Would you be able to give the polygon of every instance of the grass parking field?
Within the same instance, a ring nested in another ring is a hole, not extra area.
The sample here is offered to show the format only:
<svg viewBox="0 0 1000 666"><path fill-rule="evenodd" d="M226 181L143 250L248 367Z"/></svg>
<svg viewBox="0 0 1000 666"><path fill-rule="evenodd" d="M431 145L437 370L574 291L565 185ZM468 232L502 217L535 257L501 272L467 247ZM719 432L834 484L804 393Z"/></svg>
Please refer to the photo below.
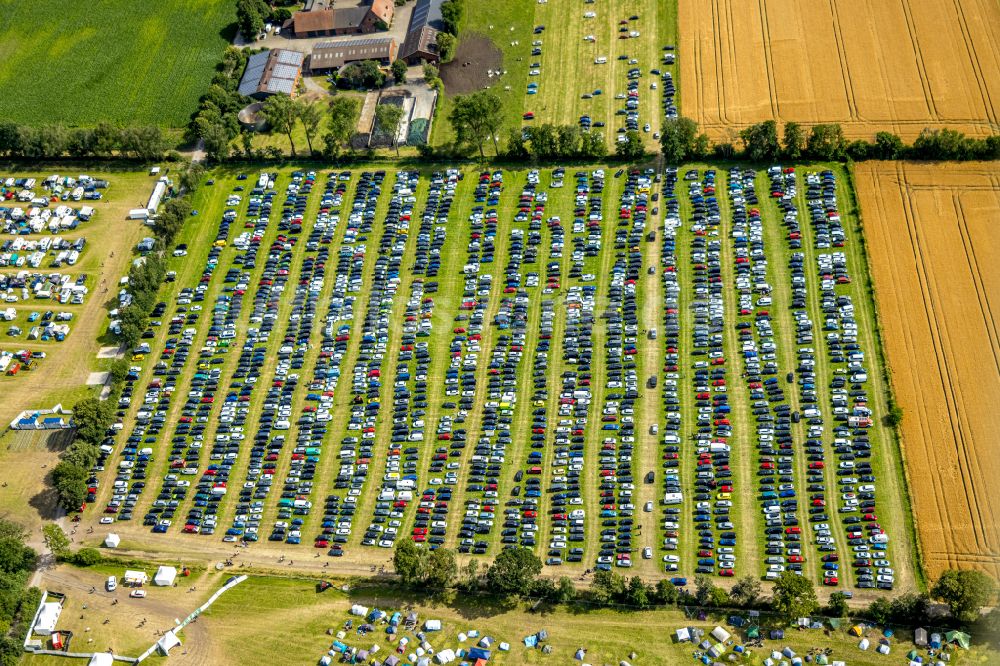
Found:
<svg viewBox="0 0 1000 666"><path fill-rule="evenodd" d="M534 549L554 575L615 566L652 579L706 573L762 576L778 567L800 568L812 581L841 589L888 576L904 590L917 586L894 441L880 420L887 410L855 213L843 171L735 172L703 166L664 174L620 169L295 172L287 168L261 178L222 171L195 195L199 217L178 238L189 254L172 260L178 280L164 287L150 354L124 395L125 428L105 466L120 473L99 475L87 542L117 531L129 554L179 553L208 562L229 553L261 565L360 573L387 562L398 538L457 548L463 560L518 544ZM876 520L890 537L887 549L869 543ZM820 193L841 203L817 218ZM679 493L679 503L663 504L665 492ZM101 515L118 519L111 525L95 525Z"/></svg>
<svg viewBox="0 0 1000 666"><path fill-rule="evenodd" d="M231 36L222 34L235 19L233 3L221 0L194 3L175 0L153 3L137 3L111 0L90 6L62 0L44 5L7 0L0 4L4 19L0 29L0 83L6 92L0 100L0 117L21 124L60 124L68 126L91 126L103 122L132 125L149 124L180 128L188 122ZM122 39L122 26L128 26L129 39Z"/></svg>
<svg viewBox="0 0 1000 666"><path fill-rule="evenodd" d="M849 138L871 139L876 131L890 130L910 142L924 127L948 127L975 136L987 136L997 131L998 57L997 36L1000 14L995 3L979 0L963 0L952 3L922 2L863 2L850 5L780 0L744 3L721 0L708 7L695 0L680 0L678 17L685 30L680 41L680 69L686 88L681 110L716 140L731 140L741 128L768 119L809 123L840 123Z"/></svg>
<svg viewBox="0 0 1000 666"><path fill-rule="evenodd" d="M583 115L589 116L593 131L603 131L609 150L613 150L617 129L626 127L626 109L630 80L635 82L636 107L627 109L639 112L633 128L641 133L651 149L655 144L652 134L658 131L664 115L666 84L662 73L671 73L676 86L676 67L663 63L664 46L676 44L676 10L673 4L648 1L581 3L569 11L564 3L520 0L497 7L479 8L479 0L471 2L462 27L464 39L477 40L487 36L503 53L503 77L482 80L501 97L509 125L544 123L578 125ZM441 144L454 138L448 123L436 123L433 142ZM438 117L447 118L452 90L442 99ZM466 68L466 61L456 60L445 68ZM523 121L523 113L532 113L535 120ZM628 72L638 68L639 76L630 79ZM574 12L574 20L567 20L566 11ZM596 58L606 59L602 64L596 64ZM650 73L656 68L661 74ZM674 93L668 98L674 103Z"/></svg>
<svg viewBox="0 0 1000 666"><path fill-rule="evenodd" d="M989 416L1000 399L1000 365L998 361L997 317L991 305L997 294L996 272L986 268L995 262L997 232L995 226L1000 200L997 176L991 164L965 164L946 168L908 163L867 163L856 167L855 176L864 222L894 394L903 411L902 443L924 564L931 580L948 568L978 568L996 577L1000 563L995 502L988 486L996 461Z"/></svg>

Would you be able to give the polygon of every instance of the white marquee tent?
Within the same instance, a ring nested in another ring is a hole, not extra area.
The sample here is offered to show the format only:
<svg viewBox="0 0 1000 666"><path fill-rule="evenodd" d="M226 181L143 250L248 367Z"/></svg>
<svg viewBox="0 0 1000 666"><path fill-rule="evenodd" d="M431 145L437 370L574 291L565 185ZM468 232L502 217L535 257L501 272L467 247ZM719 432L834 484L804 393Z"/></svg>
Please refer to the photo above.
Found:
<svg viewBox="0 0 1000 666"><path fill-rule="evenodd" d="M175 567L167 566L160 566L154 576L153 581L156 586L172 586L177 575L177 570Z"/></svg>

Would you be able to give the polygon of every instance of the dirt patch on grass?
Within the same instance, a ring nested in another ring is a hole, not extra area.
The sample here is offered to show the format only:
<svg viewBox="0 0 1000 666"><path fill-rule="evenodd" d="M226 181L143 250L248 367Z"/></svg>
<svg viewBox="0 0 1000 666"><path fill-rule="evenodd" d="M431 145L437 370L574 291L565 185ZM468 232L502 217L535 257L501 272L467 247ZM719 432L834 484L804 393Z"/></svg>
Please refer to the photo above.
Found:
<svg viewBox="0 0 1000 666"><path fill-rule="evenodd" d="M1000 399L1000 357L996 297L1000 290L996 272L988 269L999 261L995 221L1000 213L1000 186L990 163L937 166L871 162L858 166L856 179L865 225L895 397L903 409L902 440L923 560L931 581L947 568L973 568L1000 576L1000 505L990 485L1000 471L992 416Z"/></svg>
<svg viewBox="0 0 1000 666"><path fill-rule="evenodd" d="M457 48L455 58L440 68L441 78L449 95L470 93L490 86L496 77L491 78L488 72L500 70L503 63L503 53L490 38L480 34L473 33L463 37Z"/></svg>

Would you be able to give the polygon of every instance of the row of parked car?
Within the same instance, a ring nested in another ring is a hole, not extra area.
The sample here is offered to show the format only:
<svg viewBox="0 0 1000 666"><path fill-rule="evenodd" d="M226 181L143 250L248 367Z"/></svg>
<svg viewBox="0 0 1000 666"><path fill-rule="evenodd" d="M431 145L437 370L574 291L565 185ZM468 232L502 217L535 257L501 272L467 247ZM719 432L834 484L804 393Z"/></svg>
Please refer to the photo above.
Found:
<svg viewBox="0 0 1000 666"><path fill-rule="evenodd" d="M856 585L863 588L893 589L894 573L887 552L888 536L879 524L876 508L876 478L869 459L873 449L867 432L873 422L865 387L868 376L850 289L851 279L845 252L846 236L839 213L835 175L829 171L807 173L805 177L805 196L814 248L819 311L823 319L821 330L826 343L829 366L834 369L829 379L830 413L833 422L831 447L837 459L836 480L837 512L844 527ZM833 538L831 520L815 526L817 538ZM792 257L796 264L793 275L807 280L803 257ZM788 223L797 222L798 210L793 203L785 206ZM802 379L818 381L806 368ZM790 172L784 174L787 184L798 174ZM820 411L818 402L813 408Z"/></svg>
<svg viewBox="0 0 1000 666"><path fill-rule="evenodd" d="M596 322L596 287L586 283L592 280L585 262L595 262L602 245L604 170L574 172L575 189L568 284L564 290L565 323L562 335L562 361L566 368L560 376L555 427L551 429L551 457L548 461L550 478L547 490L551 499L549 513L550 533L547 562L553 565L582 561L584 555L585 521L581 484L587 461L584 443L593 403L594 326ZM544 355L546 369L549 349L547 335L551 337L551 316L555 306L547 298L550 293L559 293L566 234L561 219L549 217L549 230L552 237L542 311L541 332L536 358ZM538 433L547 420L547 407L542 407L537 401L549 395L550 387L536 380L536 412L533 449L526 474L530 475L528 492L540 490L543 485L533 477L540 473L546 453L537 443L545 441ZM566 173L557 170L553 175L553 187L561 186Z"/></svg>
<svg viewBox="0 0 1000 666"><path fill-rule="evenodd" d="M221 253L221 245L213 244L196 286L182 288L178 293L174 316L164 324L168 304L164 302L157 303L152 310L149 328L143 334L144 340L155 337L155 328L167 326L167 337L154 365L150 381L143 388L138 385L141 365L130 368L118 405L120 418L130 408L135 410L135 423L125 442L119 462L112 495L104 510L108 520L132 520L140 498L147 484L147 467L156 454L165 449L159 437L167 428L167 421L174 397L182 388L178 382L190 360L203 367L196 373L184 401L171 443L168 472L157 496L144 516L144 523L158 533L167 532L192 482L181 477L197 474L197 463L219 374L218 365L210 362L214 346L208 340L201 350L193 349L205 298ZM153 353L150 343L141 341L133 350L132 361L141 362ZM227 211L220 220L216 239L225 238L235 215ZM102 454L95 471L102 469L114 446L114 439L109 437L101 447ZM96 499L96 476L88 496L88 502Z"/></svg>
<svg viewBox="0 0 1000 666"><path fill-rule="evenodd" d="M743 359L743 373L755 423L758 486L757 492L764 520L764 562L766 579L776 579L785 569L802 573L806 560L802 544L800 500L797 489L801 487L792 428L798 417L793 415L791 403L785 395L785 387L791 375L780 378L781 338L777 333L771 312L773 304L763 223L754 170L733 168L729 171L727 185L732 213L732 236L736 261L736 284L739 314L737 326ZM816 451L815 440L807 439L806 452L810 461L822 459L822 450ZM815 494L814 486L808 489Z"/></svg>
<svg viewBox="0 0 1000 666"><path fill-rule="evenodd" d="M661 248L661 281L663 292L662 314L663 318L662 344L664 353L662 396L664 412L664 423L653 423L650 435L659 437L662 443L663 505L662 526L662 543L664 570L669 573L678 572L681 556L679 552L682 504L684 500L684 492L679 473L681 445L685 434L682 430L682 419L680 394L681 364L680 350L681 346L680 306L681 286L678 280L676 245L678 231L682 226L679 201L676 192L678 177L677 167L667 167L662 174L662 190L664 213ZM644 479L646 483L656 483L656 470L648 470ZM655 328L646 334L651 339L660 338ZM656 266L648 269L655 275Z"/></svg>
<svg viewBox="0 0 1000 666"><path fill-rule="evenodd" d="M703 175L694 169L685 173L690 205L691 261L694 273L692 289L692 367L696 417L695 449L696 465L693 514L694 526L698 533L696 573L734 576L736 566L735 551L737 537L730 515L735 484L730 463L730 439L733 433L729 418L729 368L723 344L725 326L732 314L726 312L722 261L721 214L716 192L716 171L707 169Z"/></svg>
<svg viewBox="0 0 1000 666"><path fill-rule="evenodd" d="M459 467L457 448L450 448L455 441L454 421L465 418L465 409L456 417L457 405L453 399L461 394L459 374L462 363L461 342L452 341L449 367L446 371L443 395L436 392L437 399L445 401L436 424L425 423L428 404L427 391L437 392L439 387L430 383L429 374L432 358L430 340L434 333L435 300L439 283L428 278L437 278L441 265L441 252L446 240L450 213L461 172L450 168L444 172L432 173L417 232L416 247L412 270L415 276L404 315L403 336L398 354L397 382L406 382L407 411L398 418L399 432L392 437L426 443L419 447L407 443L404 451L404 471L422 473L429 484L419 495L411 535L412 540L428 543L430 548L440 547L445 541L450 497ZM419 469L420 455L433 445L434 450L425 472ZM405 507L417 493L406 489L394 498ZM435 426L433 439L429 441L424 432ZM456 322L451 335L458 336L461 328ZM418 475L414 485L421 483Z"/></svg>

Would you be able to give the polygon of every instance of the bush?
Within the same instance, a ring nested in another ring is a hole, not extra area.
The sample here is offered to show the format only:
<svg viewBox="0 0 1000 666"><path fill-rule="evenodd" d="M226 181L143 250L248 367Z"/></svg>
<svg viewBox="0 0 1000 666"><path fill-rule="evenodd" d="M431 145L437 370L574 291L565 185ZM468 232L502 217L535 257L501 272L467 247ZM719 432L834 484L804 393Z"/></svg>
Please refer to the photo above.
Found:
<svg viewBox="0 0 1000 666"><path fill-rule="evenodd" d="M68 558L68 561L80 567L90 567L98 564L104 559L99 550L92 548L83 548Z"/></svg>

